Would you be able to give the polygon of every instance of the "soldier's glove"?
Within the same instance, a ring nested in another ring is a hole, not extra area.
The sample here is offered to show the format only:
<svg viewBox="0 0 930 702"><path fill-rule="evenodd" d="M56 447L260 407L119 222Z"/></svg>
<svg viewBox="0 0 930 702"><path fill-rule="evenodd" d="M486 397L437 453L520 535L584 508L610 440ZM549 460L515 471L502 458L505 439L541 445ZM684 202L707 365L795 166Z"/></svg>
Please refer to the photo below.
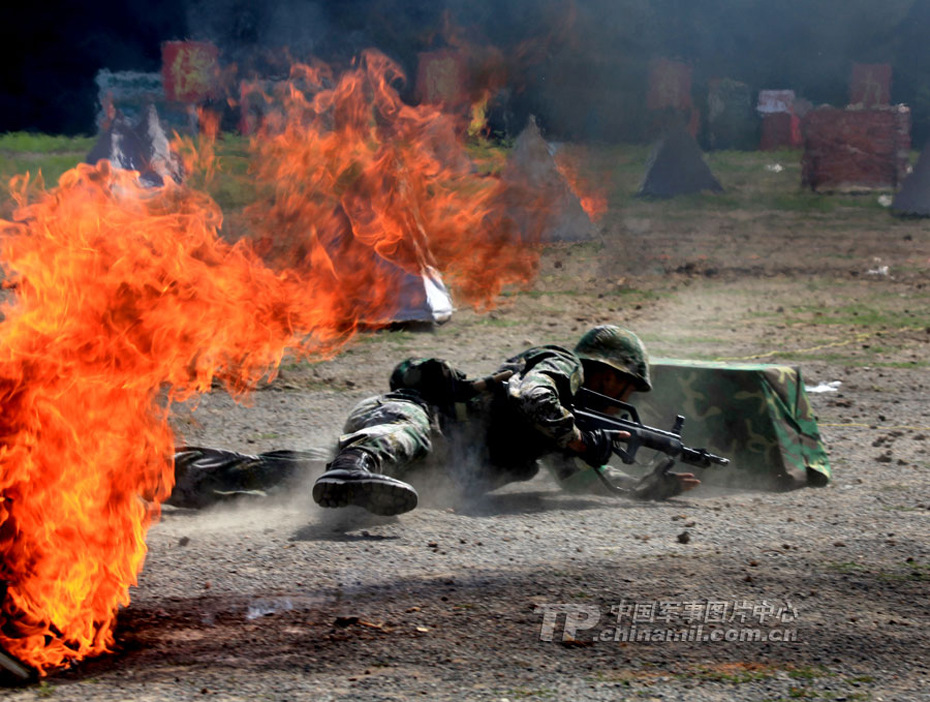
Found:
<svg viewBox="0 0 930 702"><path fill-rule="evenodd" d="M577 455L590 466L597 467L607 464L612 454L613 443L618 433L617 431L600 429L587 430L581 430L581 440L584 445L584 450Z"/></svg>
<svg viewBox="0 0 930 702"><path fill-rule="evenodd" d="M661 501L678 495L683 492L683 487L678 473L669 471L675 462L668 458L651 473L643 477L636 486L633 491L637 499L648 501Z"/></svg>

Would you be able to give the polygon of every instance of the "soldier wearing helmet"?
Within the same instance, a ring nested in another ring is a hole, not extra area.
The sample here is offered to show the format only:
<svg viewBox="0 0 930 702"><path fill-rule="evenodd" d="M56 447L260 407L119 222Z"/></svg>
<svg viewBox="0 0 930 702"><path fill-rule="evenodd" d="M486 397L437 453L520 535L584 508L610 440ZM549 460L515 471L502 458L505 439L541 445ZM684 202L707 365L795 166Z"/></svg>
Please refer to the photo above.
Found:
<svg viewBox="0 0 930 702"><path fill-rule="evenodd" d="M313 486L313 499L323 507L359 506L377 514L399 514L413 509L419 500L415 488L403 479L422 466L447 471L454 482L467 494L484 493L511 482L531 479L538 472L540 458L548 461L559 482L568 490L597 488L590 466L603 466L610 459L613 440L628 438L625 432L583 431L576 426L571 411L573 397L582 386L625 402L634 391L646 392L651 389L647 353L640 339L630 331L606 324L587 331L572 352L560 346L533 347L506 361L494 374L476 382L440 359L408 359L397 366L391 377L391 393L365 400L352 411L337 445L337 455ZM661 500L698 486L693 474L666 473L637 480L614 471L614 481L628 486L631 497Z"/></svg>
<svg viewBox="0 0 930 702"><path fill-rule="evenodd" d="M700 484L691 473L656 472L638 480L607 466L614 441L630 437L624 432L579 429L572 413L574 398L582 387L625 402L633 392L651 391L647 351L634 332L608 325L593 328L582 336L573 351L554 345L529 348L506 361L493 375L474 381L442 359L408 359L397 365L390 378L390 392L363 400L351 411L337 444L335 456L313 486L312 497L322 507L360 506L378 515L400 514L415 508L419 498L412 479L419 472L442 471L467 495L482 494L512 482L532 479L543 461L566 491L606 491L591 467L597 467L634 499L666 499ZM169 502L181 506L203 506L229 495L268 490L294 476L306 462L295 452L279 451L253 456L209 449L186 448L176 455L177 484Z"/></svg>

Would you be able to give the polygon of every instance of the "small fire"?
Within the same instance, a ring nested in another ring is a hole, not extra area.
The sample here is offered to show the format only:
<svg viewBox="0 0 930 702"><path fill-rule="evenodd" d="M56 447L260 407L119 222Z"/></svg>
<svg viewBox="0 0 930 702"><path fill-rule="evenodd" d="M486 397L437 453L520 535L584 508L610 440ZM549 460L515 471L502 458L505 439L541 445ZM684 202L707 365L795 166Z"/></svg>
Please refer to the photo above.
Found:
<svg viewBox="0 0 930 702"><path fill-rule="evenodd" d="M516 203L533 211L541 228L546 210L538 195L492 177L477 175L457 136L464 128L433 108L405 106L393 85L403 78L397 66L378 52L366 52L358 64L339 76L322 66L298 66L253 140L254 177L260 197L246 212L254 231L234 244L223 239L221 210L207 194L169 181L158 189L142 189L132 172L115 171L105 162L68 171L50 191L20 176L11 183L16 206L12 221L0 221L0 258L12 299L1 307L0 344L0 647L41 672L112 650L115 619L144 563L146 534L173 486L174 438L169 423L172 404L209 391L216 379L238 396L273 375L285 353L314 357L333 355L363 323L388 319L397 299L393 272L372 262L375 255L408 272L433 264L451 281L461 301L487 308L504 285L529 281L535 271L537 230L520 229L508 213ZM211 149L188 150L187 169L212 165Z"/></svg>
<svg viewBox="0 0 930 702"><path fill-rule="evenodd" d="M565 179L572 191L578 198L583 209L593 222L599 221L607 211L608 207L606 189L602 188L596 188L590 185L587 179L582 177L577 159L570 157L561 151L556 154L556 165L559 171Z"/></svg>
<svg viewBox="0 0 930 702"><path fill-rule="evenodd" d="M488 104L491 96L489 91L485 90L480 98L470 106L470 119L467 131L468 135L473 138L486 136L488 131L488 122L487 118Z"/></svg>

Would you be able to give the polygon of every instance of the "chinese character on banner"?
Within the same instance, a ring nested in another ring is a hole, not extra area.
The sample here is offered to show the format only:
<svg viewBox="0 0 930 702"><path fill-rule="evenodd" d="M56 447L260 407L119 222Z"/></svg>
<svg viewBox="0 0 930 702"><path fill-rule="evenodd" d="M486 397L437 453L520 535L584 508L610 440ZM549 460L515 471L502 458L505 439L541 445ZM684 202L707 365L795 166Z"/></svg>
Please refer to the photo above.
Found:
<svg viewBox="0 0 930 702"><path fill-rule="evenodd" d="M169 101L189 103L199 103L216 96L219 74L219 55L218 48L210 42L186 41L171 41L162 43L162 70L165 95Z"/></svg>

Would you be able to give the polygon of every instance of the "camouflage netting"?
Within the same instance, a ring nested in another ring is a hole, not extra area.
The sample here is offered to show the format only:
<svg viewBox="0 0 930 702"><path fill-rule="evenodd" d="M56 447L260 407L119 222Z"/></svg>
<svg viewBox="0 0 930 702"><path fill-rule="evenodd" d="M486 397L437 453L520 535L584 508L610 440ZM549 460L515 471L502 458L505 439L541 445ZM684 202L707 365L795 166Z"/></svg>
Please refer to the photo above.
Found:
<svg viewBox="0 0 930 702"><path fill-rule="evenodd" d="M660 359L651 364L653 392L636 396L635 402L643 422L668 431L678 413L686 417L682 435L685 445L705 449L731 459L731 465L725 468L696 469L705 485L770 490L788 490L806 486L824 486L831 478L831 469L804 386L799 369L788 366L761 364L706 362ZM692 470L681 465L679 470Z"/></svg>

